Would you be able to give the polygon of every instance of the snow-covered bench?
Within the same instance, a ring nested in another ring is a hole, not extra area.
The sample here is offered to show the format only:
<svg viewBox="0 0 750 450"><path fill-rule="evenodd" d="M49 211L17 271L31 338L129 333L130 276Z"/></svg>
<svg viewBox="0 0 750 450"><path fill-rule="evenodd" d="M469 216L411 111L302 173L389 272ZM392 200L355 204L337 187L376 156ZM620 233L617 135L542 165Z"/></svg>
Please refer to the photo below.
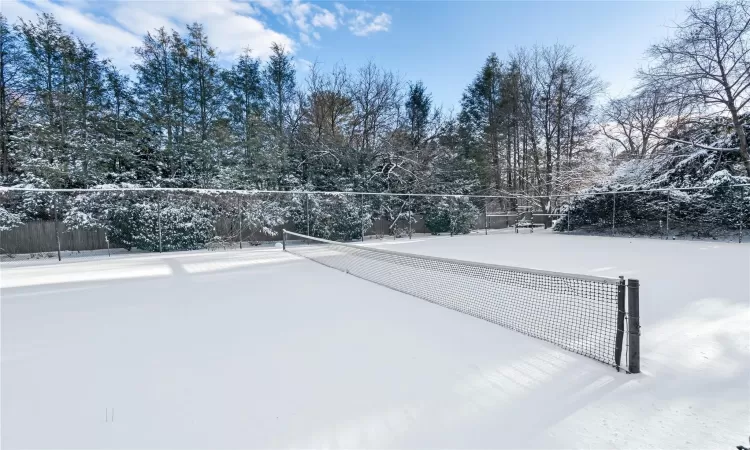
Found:
<svg viewBox="0 0 750 450"><path fill-rule="evenodd" d="M533 222L533 212L529 211L519 213L515 226L515 232L518 233L519 228L529 228L533 234L534 223Z"/></svg>

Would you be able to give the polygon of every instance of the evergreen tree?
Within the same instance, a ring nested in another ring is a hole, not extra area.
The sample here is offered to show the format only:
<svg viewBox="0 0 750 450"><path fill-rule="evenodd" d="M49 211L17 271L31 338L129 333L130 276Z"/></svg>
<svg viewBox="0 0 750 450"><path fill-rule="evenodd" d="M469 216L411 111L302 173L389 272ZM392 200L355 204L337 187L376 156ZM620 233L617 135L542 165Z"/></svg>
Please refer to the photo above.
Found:
<svg viewBox="0 0 750 450"><path fill-rule="evenodd" d="M5 16L0 13L0 175L6 179L15 169L13 157L14 149L18 144L16 140L20 132L21 120L20 114L23 107L23 99L26 93L26 84L23 70L27 63L27 60L19 34L9 24Z"/></svg>

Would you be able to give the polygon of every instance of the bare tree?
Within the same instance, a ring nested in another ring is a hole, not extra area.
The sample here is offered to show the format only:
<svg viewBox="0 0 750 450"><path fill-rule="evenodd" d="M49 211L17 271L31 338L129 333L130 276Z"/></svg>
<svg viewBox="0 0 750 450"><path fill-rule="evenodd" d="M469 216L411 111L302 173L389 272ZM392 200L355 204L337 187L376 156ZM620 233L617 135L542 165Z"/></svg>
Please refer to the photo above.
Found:
<svg viewBox="0 0 750 450"><path fill-rule="evenodd" d="M619 146L629 158L639 159L647 157L657 149L663 141L655 136L659 126L669 119L672 111L671 105L665 93L659 89L643 89L633 95L617 99L611 99L602 110L602 122L600 126L603 134Z"/></svg>
<svg viewBox="0 0 750 450"><path fill-rule="evenodd" d="M743 114L750 99L750 36L750 7L746 0L722 0L707 7L695 6L688 8L688 19L678 26L674 37L652 47L648 52L657 64L640 74L649 85L663 87L676 99L687 99L700 106L706 114L722 114L729 113L739 142L738 152L746 170L750 176L750 158L746 133L743 127ZM728 150L702 146L710 150Z"/></svg>

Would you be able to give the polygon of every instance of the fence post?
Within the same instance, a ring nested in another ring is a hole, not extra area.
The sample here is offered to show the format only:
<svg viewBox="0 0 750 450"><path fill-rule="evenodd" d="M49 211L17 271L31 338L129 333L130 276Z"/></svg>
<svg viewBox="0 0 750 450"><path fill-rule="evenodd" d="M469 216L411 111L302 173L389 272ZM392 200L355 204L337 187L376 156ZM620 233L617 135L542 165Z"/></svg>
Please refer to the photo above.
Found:
<svg viewBox="0 0 750 450"><path fill-rule="evenodd" d="M485 196L484 201L484 213L485 235L489 234L488 233L488 216L487 203L487 199Z"/></svg>
<svg viewBox="0 0 750 450"><path fill-rule="evenodd" d="M628 371L631 373L640 373L640 333L639 310L639 280L635 279L629 279L628 283Z"/></svg>
<svg viewBox="0 0 750 450"><path fill-rule="evenodd" d="M364 242L365 232L366 232L365 228L364 213L365 215L364 198L364 194L360 194L360 211L361 217L362 217L360 226L361 236L361 242Z"/></svg>
<svg viewBox="0 0 750 450"><path fill-rule="evenodd" d="M616 193L613 193L613 199L612 218L612 236L615 236L615 226L616 218L615 220L616 206Z"/></svg>
<svg viewBox="0 0 750 450"><path fill-rule="evenodd" d="M739 243L742 243L743 231L743 224L745 211L744 200L744 186L739 189L741 189L740 196L740 201L741 207L739 225Z"/></svg>
<svg viewBox="0 0 750 450"><path fill-rule="evenodd" d="M615 351L615 362L618 372L620 369L622 348L625 323L625 281L623 276L620 276L617 286L617 294L618 302L617 311L616 328Z"/></svg>
<svg viewBox="0 0 750 450"><path fill-rule="evenodd" d="M573 199L574 198L570 197L568 202L567 221L567 232L570 232L570 227L572 208L572 203Z"/></svg>
<svg viewBox="0 0 750 450"><path fill-rule="evenodd" d="M411 199L410 193L407 198L408 198L408 231L409 239L412 239L412 227L411 220L412 216Z"/></svg>
<svg viewBox="0 0 750 450"><path fill-rule="evenodd" d="M58 204L57 193L53 193L53 200L54 220L54 224L56 240L58 261L61 261L61 249L59 232L58 213Z"/></svg>
<svg viewBox="0 0 750 450"><path fill-rule="evenodd" d="M159 240L159 253L162 253L162 236L161 215L161 204L159 200L157 200L157 208L158 214L157 216Z"/></svg>
<svg viewBox="0 0 750 450"><path fill-rule="evenodd" d="M309 202L309 193L306 193L306 208L305 206L306 214L306 223L307 235L310 236L310 223Z"/></svg>
<svg viewBox="0 0 750 450"><path fill-rule="evenodd" d="M282 245L283 251L286 251L286 230L284 229L282 229Z"/></svg>
<svg viewBox="0 0 750 450"><path fill-rule="evenodd" d="M242 249L242 229L243 225L242 220L242 211L241 200L241 196L242 195L238 196L238 205L239 225L239 248Z"/></svg>
<svg viewBox="0 0 750 450"><path fill-rule="evenodd" d="M666 223L666 235L665 239L669 240L669 223L670 203L670 196L671 191L667 190L667 202Z"/></svg>

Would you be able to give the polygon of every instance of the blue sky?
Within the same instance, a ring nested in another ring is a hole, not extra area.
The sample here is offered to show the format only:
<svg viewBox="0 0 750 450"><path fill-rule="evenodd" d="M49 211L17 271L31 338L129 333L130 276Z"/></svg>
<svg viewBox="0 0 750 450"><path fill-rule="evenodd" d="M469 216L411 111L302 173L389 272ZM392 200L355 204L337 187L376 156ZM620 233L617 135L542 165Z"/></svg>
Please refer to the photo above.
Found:
<svg viewBox="0 0 750 450"><path fill-rule="evenodd" d="M579 2L423 1L315 2L300 0L216 0L152 1L128 0L2 0L1 12L13 20L17 17L30 18L38 11L53 12L66 28L87 41L95 42L102 55L111 58L119 67L128 68L133 61L132 47L136 46L145 32L158 26L180 28L194 20L203 23L214 46L222 50L221 57L225 65L246 46L263 59L271 42L281 42L293 51L303 80L307 64L316 60L326 69L340 62L353 69L369 61L396 72L406 81L423 80L438 104L448 108L457 106L462 92L492 51L503 57L517 47L560 43L574 46L577 54L592 63L598 75L609 84L608 94L615 96L626 92L633 84L633 72L644 63L643 54L649 45L669 35L671 24L680 21L689 2Z"/></svg>

